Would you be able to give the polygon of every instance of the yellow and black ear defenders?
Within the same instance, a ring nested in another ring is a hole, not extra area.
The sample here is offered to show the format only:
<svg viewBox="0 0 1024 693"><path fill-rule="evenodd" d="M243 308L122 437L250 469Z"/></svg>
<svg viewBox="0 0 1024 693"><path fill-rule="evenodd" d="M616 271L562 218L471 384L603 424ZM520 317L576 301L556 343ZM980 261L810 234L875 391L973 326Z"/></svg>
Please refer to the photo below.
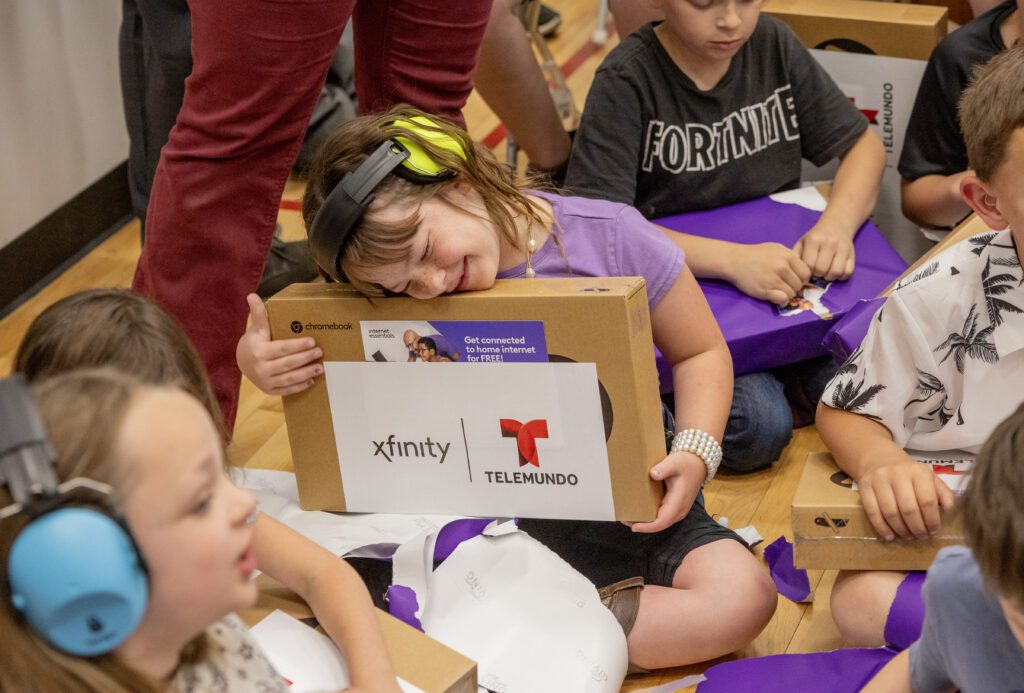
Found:
<svg viewBox="0 0 1024 693"><path fill-rule="evenodd" d="M454 172L433 161L424 149L412 139L399 136L383 142L356 170L348 172L325 198L308 231L311 254L318 266L334 280L343 281L340 263L343 248L374 198L374 190L390 173L418 184L431 184L454 177ZM464 159L466 154L460 142L437 129L437 125L427 117L415 116L408 119L398 120L393 124L429 140L433 144Z"/></svg>

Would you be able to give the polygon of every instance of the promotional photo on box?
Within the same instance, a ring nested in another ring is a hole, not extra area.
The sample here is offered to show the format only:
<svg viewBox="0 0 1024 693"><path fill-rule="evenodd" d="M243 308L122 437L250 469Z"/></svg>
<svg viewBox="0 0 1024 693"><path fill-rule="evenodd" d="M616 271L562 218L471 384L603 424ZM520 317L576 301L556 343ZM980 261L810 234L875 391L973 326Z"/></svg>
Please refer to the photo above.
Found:
<svg viewBox="0 0 1024 693"><path fill-rule="evenodd" d="M856 485L850 477L838 467L829 453L812 453L808 458L792 504L792 524L794 539L794 563L800 569L892 570L926 570L940 549L963 542L960 528L948 517L944 517L939 532L927 540L885 541L875 531L862 507ZM930 466L955 493L962 491L974 460L966 453L952 452L911 453L913 457Z"/></svg>
<svg viewBox="0 0 1024 693"><path fill-rule="evenodd" d="M369 300L344 284L296 284L269 299L267 305L273 337L310 336L324 352L325 374L308 391L284 398L284 411L302 508L323 510L640 521L653 519L661 499L661 486L650 480L647 470L666 455L645 285L641 278L575 278L497 282L491 290L447 295L428 302L400 296Z"/></svg>

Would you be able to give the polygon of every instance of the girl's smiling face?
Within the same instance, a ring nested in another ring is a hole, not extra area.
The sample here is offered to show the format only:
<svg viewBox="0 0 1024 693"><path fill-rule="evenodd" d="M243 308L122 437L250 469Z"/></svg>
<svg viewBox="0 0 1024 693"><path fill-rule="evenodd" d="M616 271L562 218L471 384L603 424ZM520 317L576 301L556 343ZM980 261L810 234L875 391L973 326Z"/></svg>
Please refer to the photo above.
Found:
<svg viewBox="0 0 1024 693"><path fill-rule="evenodd" d="M252 549L255 526L246 520L257 509L251 495L233 485L225 473L222 444L218 432L202 404L180 390L148 388L139 394L126 416L117 439L117 454L126 471L127 494L120 506L149 568L150 600L140 630L148 624L163 633L191 637L234 610L252 605L257 597L257 584L250 579L256 567Z"/></svg>
<svg viewBox="0 0 1024 693"><path fill-rule="evenodd" d="M414 216L418 218L417 230L411 239L404 259L364 270L361 278L394 293L403 293L418 299L426 299L458 291L484 290L493 286L499 271L515 265L520 261L512 248L502 241L479 196L469 186L453 185L446 192L455 203L450 203L439 195L428 198L418 205L392 201L372 211L376 221L399 223Z"/></svg>

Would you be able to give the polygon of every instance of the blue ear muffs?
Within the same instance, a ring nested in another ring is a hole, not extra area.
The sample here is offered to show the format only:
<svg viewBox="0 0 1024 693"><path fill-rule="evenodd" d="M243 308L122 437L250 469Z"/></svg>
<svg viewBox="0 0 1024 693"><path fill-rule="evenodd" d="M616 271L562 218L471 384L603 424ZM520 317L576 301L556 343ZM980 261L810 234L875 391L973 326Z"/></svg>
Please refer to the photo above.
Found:
<svg viewBox="0 0 1024 693"><path fill-rule="evenodd" d="M431 184L454 177L454 172L433 161L423 148L413 139L398 136L383 143L356 169L347 173L325 198L308 230L308 235L312 258L320 268L336 281L344 280L339 264L344 246L374 199L374 191L387 176L392 174L418 184ZM407 120L396 120L394 124L427 139L434 145L465 159L466 155L461 143L439 130L431 120L423 116L415 116Z"/></svg>
<svg viewBox="0 0 1024 693"><path fill-rule="evenodd" d="M108 652L122 643L137 627L145 611L148 597L147 578L132 540L119 523L101 511L83 507L62 507L33 520L17 536L8 558L8 577L12 603L32 628L58 649L79 656L94 656Z"/></svg>
<svg viewBox="0 0 1024 693"><path fill-rule="evenodd" d="M149 594L146 567L126 525L108 501L109 487L83 478L57 485L52 450L22 376L0 380L0 478L8 487L16 503L0 511L0 519L23 513L30 519L15 539L5 565L11 604L31 628L58 649L77 656L95 656L115 649L136 629L145 611ZM91 491L96 497L83 502L72 498L80 490Z"/></svg>

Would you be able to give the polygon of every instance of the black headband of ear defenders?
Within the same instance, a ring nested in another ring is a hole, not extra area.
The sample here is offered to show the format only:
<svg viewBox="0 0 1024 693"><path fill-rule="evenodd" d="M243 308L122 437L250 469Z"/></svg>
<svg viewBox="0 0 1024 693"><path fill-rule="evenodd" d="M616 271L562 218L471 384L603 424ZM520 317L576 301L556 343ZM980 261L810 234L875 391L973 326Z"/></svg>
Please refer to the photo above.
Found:
<svg viewBox="0 0 1024 693"><path fill-rule="evenodd" d="M326 197L308 230L312 258L334 281L345 281L340 265L343 248L375 197L373 191L390 173L419 184L429 184L452 177L455 173L430 162L436 171L424 170L409 163L409 158L415 153L397 139L389 139L382 144L356 169L347 173Z"/></svg>

